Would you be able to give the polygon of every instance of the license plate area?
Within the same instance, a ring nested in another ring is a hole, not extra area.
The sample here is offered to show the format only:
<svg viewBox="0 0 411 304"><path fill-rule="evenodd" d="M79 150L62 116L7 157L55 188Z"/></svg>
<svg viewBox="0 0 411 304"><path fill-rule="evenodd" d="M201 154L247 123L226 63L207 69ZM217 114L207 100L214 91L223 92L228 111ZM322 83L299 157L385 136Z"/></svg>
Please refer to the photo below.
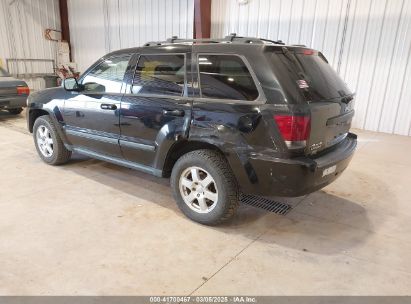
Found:
<svg viewBox="0 0 411 304"><path fill-rule="evenodd" d="M327 168L323 170L322 177L324 177L332 174L335 173L336 169L337 166L335 165L332 166Z"/></svg>

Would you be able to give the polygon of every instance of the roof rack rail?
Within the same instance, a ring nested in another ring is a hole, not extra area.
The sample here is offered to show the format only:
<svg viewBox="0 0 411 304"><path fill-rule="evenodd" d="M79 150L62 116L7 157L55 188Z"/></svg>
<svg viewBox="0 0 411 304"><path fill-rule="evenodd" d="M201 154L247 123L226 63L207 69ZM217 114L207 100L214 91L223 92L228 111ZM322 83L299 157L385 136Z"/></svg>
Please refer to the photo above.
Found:
<svg viewBox="0 0 411 304"><path fill-rule="evenodd" d="M173 36L165 41L161 41L149 42L143 45L146 46L158 46L167 44L182 43L234 43L257 44L262 44L267 42L282 45L286 44L280 40L274 41L276 40L271 40L267 39L252 37L245 37L239 36L235 33L231 33L231 34L223 38L214 39L212 38L190 39L179 39L178 36Z"/></svg>

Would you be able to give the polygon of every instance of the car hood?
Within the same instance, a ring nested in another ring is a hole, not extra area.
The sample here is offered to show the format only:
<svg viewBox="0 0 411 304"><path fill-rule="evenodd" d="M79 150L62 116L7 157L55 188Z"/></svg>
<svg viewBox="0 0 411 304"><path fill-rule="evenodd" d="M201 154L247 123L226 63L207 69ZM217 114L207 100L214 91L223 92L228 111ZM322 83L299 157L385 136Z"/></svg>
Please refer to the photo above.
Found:
<svg viewBox="0 0 411 304"><path fill-rule="evenodd" d="M28 99L28 103L33 103L31 102L37 103L41 103L45 104L54 99L64 99L65 97L66 92L64 88L62 87L53 87L55 88L50 88L35 92L31 93Z"/></svg>

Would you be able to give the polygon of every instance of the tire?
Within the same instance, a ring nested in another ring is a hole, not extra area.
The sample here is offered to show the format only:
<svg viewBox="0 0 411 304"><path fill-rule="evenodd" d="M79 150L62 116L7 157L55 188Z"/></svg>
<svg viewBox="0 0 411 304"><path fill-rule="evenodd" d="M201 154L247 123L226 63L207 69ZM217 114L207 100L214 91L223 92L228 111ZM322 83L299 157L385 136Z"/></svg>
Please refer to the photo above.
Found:
<svg viewBox="0 0 411 304"><path fill-rule="evenodd" d="M14 108L12 109L8 109L8 112L13 115L19 115L23 110L23 108Z"/></svg>
<svg viewBox="0 0 411 304"><path fill-rule="evenodd" d="M53 122L49 116L45 115L37 118L35 121L33 128L33 137L37 152L42 160L46 163L50 165L60 165L68 162L71 156L71 152L65 147L61 139Z"/></svg>
<svg viewBox="0 0 411 304"><path fill-rule="evenodd" d="M197 150L188 153L179 158L173 168L170 181L174 197L180 210L189 218L199 223L212 226L217 225L230 219L235 213L239 205L238 188L236 180L226 160L220 153L210 150ZM210 183L210 176L213 181Z"/></svg>

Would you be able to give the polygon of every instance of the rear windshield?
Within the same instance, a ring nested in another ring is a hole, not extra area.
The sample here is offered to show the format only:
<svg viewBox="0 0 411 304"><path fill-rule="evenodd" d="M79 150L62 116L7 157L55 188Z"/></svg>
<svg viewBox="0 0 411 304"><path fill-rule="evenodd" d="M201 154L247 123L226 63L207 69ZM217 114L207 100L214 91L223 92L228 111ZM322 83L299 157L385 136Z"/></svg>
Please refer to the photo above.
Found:
<svg viewBox="0 0 411 304"><path fill-rule="evenodd" d="M344 82L326 61L316 52L312 54L297 53L289 51L285 53L273 53L272 59L278 80L285 91L297 101L299 101L303 95L303 99L307 101L321 101L344 97L352 94Z"/></svg>
<svg viewBox="0 0 411 304"><path fill-rule="evenodd" d="M0 77L8 77L9 75L4 69L0 68Z"/></svg>

